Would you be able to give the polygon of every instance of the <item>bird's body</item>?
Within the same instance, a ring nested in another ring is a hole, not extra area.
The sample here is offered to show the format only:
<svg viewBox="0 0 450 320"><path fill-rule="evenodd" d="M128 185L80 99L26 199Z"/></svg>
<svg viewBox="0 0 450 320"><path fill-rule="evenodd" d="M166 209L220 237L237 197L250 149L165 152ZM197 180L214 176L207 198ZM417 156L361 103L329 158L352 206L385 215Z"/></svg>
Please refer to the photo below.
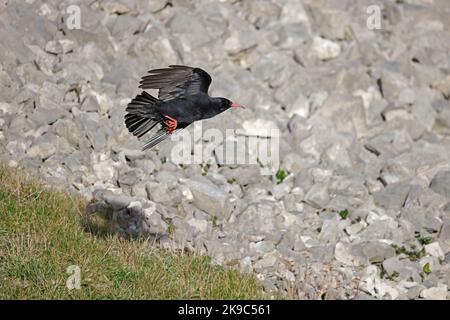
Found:
<svg viewBox="0 0 450 320"><path fill-rule="evenodd" d="M185 98L167 101L162 103L157 108L163 113L177 119L183 119L178 121L179 125L184 125L184 127L195 121L211 118L224 110L220 109L211 108L211 105L214 105L215 99L210 97L206 94L201 93L196 95Z"/></svg>
<svg viewBox="0 0 450 320"><path fill-rule="evenodd" d="M177 130L185 128L192 123L204 119L209 119L231 107L243 107L224 98L216 98L208 96L208 89L212 78L202 69L183 66L169 66L169 68L150 70L149 75L142 78L140 87L144 89L159 89L158 99L144 91L133 99L126 109L125 122L128 130L136 136L141 137L159 124L160 128L150 140L145 143L143 150L150 148L162 141Z"/></svg>

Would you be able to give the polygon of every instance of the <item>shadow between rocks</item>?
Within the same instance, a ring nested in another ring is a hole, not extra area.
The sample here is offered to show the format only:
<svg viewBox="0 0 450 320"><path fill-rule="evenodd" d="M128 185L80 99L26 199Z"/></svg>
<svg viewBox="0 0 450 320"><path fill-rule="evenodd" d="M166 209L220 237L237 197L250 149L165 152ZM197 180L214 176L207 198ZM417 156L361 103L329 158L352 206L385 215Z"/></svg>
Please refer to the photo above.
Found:
<svg viewBox="0 0 450 320"><path fill-rule="evenodd" d="M153 202L143 203L135 200L131 197L125 195L115 194L108 190L98 190L93 193L93 197L87 205L81 223L84 231L92 234L97 237L108 237L112 235L117 235L126 239L135 239L139 238L148 240L152 244L158 243L163 239L167 239L170 228L167 224L156 211L156 206Z"/></svg>

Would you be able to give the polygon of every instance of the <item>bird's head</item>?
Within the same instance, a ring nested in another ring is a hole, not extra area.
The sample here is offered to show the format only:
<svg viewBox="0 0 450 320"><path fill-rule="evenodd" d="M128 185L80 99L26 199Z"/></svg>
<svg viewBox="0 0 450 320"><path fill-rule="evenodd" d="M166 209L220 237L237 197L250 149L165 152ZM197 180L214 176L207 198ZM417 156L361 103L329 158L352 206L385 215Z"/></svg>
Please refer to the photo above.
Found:
<svg viewBox="0 0 450 320"><path fill-rule="evenodd" d="M237 103L233 102L228 99L224 98L218 98L219 106L219 108L221 112L226 110L230 108L241 108L245 109L245 107Z"/></svg>

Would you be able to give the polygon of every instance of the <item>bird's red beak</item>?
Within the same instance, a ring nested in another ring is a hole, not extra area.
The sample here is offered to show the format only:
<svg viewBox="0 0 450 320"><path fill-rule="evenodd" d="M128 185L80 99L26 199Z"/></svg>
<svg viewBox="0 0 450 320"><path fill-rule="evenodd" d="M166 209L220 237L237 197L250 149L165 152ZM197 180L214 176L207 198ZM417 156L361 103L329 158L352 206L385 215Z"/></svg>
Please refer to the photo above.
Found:
<svg viewBox="0 0 450 320"><path fill-rule="evenodd" d="M234 102L232 102L231 105L232 108L241 108L245 109L245 107L241 105Z"/></svg>

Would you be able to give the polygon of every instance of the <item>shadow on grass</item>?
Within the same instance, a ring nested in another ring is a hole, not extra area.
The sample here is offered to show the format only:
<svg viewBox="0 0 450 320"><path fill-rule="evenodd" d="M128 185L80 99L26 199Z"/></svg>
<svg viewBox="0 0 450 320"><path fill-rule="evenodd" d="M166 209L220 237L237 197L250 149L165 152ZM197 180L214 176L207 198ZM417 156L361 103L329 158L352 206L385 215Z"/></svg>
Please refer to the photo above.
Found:
<svg viewBox="0 0 450 320"><path fill-rule="evenodd" d="M98 213L93 213L91 214L85 214L81 217L80 222L81 226L85 232L89 233L96 237L105 238L112 236L114 233L109 224L104 218L100 217Z"/></svg>

